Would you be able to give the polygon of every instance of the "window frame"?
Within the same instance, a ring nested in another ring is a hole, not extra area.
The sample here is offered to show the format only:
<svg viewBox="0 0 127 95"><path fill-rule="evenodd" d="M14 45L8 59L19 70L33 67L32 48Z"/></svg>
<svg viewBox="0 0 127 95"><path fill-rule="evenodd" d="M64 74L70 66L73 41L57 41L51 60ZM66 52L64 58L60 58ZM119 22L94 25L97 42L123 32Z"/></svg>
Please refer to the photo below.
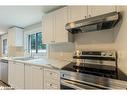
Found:
<svg viewBox="0 0 127 95"><path fill-rule="evenodd" d="M39 40L38 42L38 36L39 38L38 34L41 33L42 36L42 32L37 32L33 34L29 34L28 37L28 48L29 52L32 50L36 52L34 53L39 53L40 51L41 50L46 50L46 47L45 49L39 49L38 46L39 42L38 44ZM31 45L32 45L31 39L31 35L34 35L35 37L35 49L32 49ZM42 42L42 41L41 40L41 42ZM42 43L42 45L43 45L43 44Z"/></svg>
<svg viewBox="0 0 127 95"><path fill-rule="evenodd" d="M43 33L42 30L42 28L33 28L35 29L24 30L24 51L30 53L31 49L30 51L29 47L32 47L28 45L28 35L35 34L39 32ZM35 51L35 54L40 54L38 55L42 54L42 56L43 56L47 57L48 55L48 45L46 43L46 47L45 52L38 51L40 52L36 53ZM32 51L32 53L33 53L33 52Z"/></svg>

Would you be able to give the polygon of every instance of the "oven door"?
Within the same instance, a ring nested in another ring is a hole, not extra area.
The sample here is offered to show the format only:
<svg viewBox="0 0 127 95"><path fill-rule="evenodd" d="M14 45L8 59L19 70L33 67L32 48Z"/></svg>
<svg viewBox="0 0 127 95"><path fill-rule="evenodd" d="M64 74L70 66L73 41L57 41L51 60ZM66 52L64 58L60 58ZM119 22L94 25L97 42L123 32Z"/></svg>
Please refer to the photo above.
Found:
<svg viewBox="0 0 127 95"><path fill-rule="evenodd" d="M61 79L61 89L69 90L73 89L71 90L76 89L74 90L78 89L76 90L81 90L90 89L88 90L93 89L102 89L94 86L91 86L86 84L74 81L71 80Z"/></svg>

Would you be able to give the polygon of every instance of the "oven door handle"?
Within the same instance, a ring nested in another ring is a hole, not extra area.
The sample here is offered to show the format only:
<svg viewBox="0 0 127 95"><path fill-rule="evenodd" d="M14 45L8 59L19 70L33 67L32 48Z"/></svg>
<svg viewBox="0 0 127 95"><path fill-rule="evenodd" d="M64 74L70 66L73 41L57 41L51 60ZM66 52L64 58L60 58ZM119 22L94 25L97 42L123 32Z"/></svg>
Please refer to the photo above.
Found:
<svg viewBox="0 0 127 95"><path fill-rule="evenodd" d="M84 90L87 89L85 90L90 89L102 89L97 87L96 87L85 84L84 84L77 82L69 80L63 79L61 79L61 84L72 88L75 89L82 90Z"/></svg>
<svg viewBox="0 0 127 95"><path fill-rule="evenodd" d="M75 89L80 90L84 90L84 89L76 85L74 85L76 84L72 82L67 80L61 79L61 84L72 88Z"/></svg>

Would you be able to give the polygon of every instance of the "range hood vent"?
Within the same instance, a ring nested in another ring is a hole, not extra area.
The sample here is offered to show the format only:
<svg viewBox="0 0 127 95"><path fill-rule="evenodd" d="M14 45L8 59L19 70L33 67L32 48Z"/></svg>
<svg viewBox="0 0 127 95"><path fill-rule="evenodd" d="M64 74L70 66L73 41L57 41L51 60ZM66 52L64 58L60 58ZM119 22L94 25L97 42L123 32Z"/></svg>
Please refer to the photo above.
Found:
<svg viewBox="0 0 127 95"><path fill-rule="evenodd" d="M116 12L113 12L106 14L94 17L93 17L86 19L81 20L69 23L67 23L65 27L66 29L67 30L73 34L81 32L85 32L96 31L100 30L109 29L113 28L118 22L120 19L120 13Z"/></svg>

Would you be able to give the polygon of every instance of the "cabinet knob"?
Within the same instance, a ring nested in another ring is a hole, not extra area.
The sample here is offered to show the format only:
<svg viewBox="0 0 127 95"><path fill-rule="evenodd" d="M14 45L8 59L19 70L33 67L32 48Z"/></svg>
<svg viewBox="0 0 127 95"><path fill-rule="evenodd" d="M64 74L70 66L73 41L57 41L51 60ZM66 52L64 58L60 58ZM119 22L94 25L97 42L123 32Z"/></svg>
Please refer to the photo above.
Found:
<svg viewBox="0 0 127 95"><path fill-rule="evenodd" d="M52 84L49 85L52 86Z"/></svg>
<svg viewBox="0 0 127 95"><path fill-rule="evenodd" d="M52 73L49 74L52 75Z"/></svg>

